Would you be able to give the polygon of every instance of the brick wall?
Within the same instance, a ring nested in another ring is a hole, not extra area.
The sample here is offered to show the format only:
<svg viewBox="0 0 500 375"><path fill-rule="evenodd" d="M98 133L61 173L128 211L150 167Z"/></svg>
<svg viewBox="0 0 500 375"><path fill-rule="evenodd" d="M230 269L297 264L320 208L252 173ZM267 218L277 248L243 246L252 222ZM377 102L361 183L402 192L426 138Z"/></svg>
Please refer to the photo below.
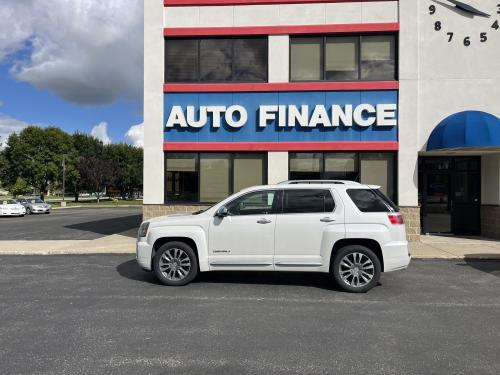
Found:
<svg viewBox="0 0 500 375"><path fill-rule="evenodd" d="M145 220L156 217L167 215L177 214L182 213L189 213L208 208L210 206L194 205L143 205L143 220Z"/></svg>
<svg viewBox="0 0 500 375"><path fill-rule="evenodd" d="M500 239L500 206L490 205L482 205L480 214L481 226L481 236L488 237L496 239Z"/></svg>
<svg viewBox="0 0 500 375"><path fill-rule="evenodd" d="M405 220L407 239L409 241L419 241L421 232L420 213L420 207L401 207L401 211L404 216Z"/></svg>

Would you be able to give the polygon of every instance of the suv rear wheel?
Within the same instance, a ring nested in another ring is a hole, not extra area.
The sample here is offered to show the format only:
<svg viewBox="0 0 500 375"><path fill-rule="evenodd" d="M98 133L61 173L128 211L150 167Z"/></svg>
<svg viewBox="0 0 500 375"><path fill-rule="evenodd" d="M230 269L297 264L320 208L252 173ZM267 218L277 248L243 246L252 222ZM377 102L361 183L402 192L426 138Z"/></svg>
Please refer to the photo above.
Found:
<svg viewBox="0 0 500 375"><path fill-rule="evenodd" d="M185 243L176 241L174 242L169 242L161 246L156 253L153 260L154 270L156 275L160 281L166 285L173 286L180 286L185 285L192 281L196 276L198 272L198 265L196 256L194 250L188 245Z"/></svg>
<svg viewBox="0 0 500 375"><path fill-rule="evenodd" d="M370 249L361 245L350 245L340 248L336 253L333 265L333 275L337 284L343 289L350 292L366 292L375 286L378 282L380 277L381 269L380 261L374 252Z"/></svg>

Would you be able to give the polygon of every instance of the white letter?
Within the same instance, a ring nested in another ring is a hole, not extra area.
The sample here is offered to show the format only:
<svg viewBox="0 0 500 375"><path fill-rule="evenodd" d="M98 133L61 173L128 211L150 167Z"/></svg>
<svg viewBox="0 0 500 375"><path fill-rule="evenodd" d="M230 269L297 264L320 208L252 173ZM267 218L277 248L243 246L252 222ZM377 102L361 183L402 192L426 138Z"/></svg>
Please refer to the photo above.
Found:
<svg viewBox="0 0 500 375"><path fill-rule="evenodd" d="M246 122L248 117L247 112L242 106L238 105L234 105L229 107L226 111L225 115L225 119L228 125L234 128L239 128L243 126ZM239 120L234 121L233 114L235 112L239 112Z"/></svg>
<svg viewBox="0 0 500 375"><path fill-rule="evenodd" d="M373 105L367 104L360 104L355 108L353 116L356 125L365 127L373 125L375 121L375 117L370 114L375 114L375 109ZM363 112L367 111L368 115L366 119L363 118Z"/></svg>
<svg viewBox="0 0 500 375"><path fill-rule="evenodd" d="M206 124L207 120L207 116L206 107L204 106L200 106L199 109L199 119L197 122L195 119L195 110L194 106L187 106L187 121L188 125L194 128L200 128L204 126Z"/></svg>
<svg viewBox="0 0 500 375"><path fill-rule="evenodd" d="M284 105L279 105L278 112L278 126L281 127L286 127L286 106Z"/></svg>
<svg viewBox="0 0 500 375"><path fill-rule="evenodd" d="M266 127L267 125L267 121L270 120L275 120L275 113L271 112L275 112L279 109L277 105L261 105L259 108L259 127Z"/></svg>
<svg viewBox="0 0 500 375"><path fill-rule="evenodd" d="M315 108L313 112L309 123L309 127L316 127L316 126L321 124L325 127L331 127L332 125L329 118L326 110L324 106L322 105L316 105Z"/></svg>
<svg viewBox="0 0 500 375"><path fill-rule="evenodd" d="M166 125L167 128L172 128L176 125L178 125L181 127L187 127L186 120L182 109L181 106L173 106L169 115Z"/></svg>
<svg viewBox="0 0 500 375"><path fill-rule="evenodd" d="M221 115L226 109L226 107L224 106L206 106L207 112L213 113L212 114L212 127L215 128L219 128L221 123L220 121Z"/></svg>
<svg viewBox="0 0 500 375"><path fill-rule="evenodd" d="M339 126L341 122L344 126L352 126L353 113L352 112L352 105L348 104L344 106L344 110L340 105L332 105L331 111L332 113L332 125L335 126Z"/></svg>
<svg viewBox="0 0 500 375"><path fill-rule="evenodd" d="M377 112L377 126L396 126L397 122L395 116L395 112L397 108L396 104L379 104L376 106Z"/></svg>
<svg viewBox="0 0 500 375"><path fill-rule="evenodd" d="M295 105L290 105L288 109L288 126L293 127L295 126L296 122L302 127L307 127L308 125L308 106L306 105L301 105L301 109L300 113Z"/></svg>

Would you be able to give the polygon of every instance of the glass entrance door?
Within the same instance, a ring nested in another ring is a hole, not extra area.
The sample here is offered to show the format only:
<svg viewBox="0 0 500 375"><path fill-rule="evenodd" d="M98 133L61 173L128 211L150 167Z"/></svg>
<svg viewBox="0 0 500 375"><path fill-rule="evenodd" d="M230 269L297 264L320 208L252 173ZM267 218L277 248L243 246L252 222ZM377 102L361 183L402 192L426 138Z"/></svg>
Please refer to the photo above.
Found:
<svg viewBox="0 0 500 375"><path fill-rule="evenodd" d="M450 194L450 175L447 173L428 173L424 178L425 182L423 208L423 215L424 233L452 233L452 228Z"/></svg>
<svg viewBox="0 0 500 375"><path fill-rule="evenodd" d="M434 233L468 235L476 235L480 233L480 159L476 157L429 157L419 159L419 191L421 207L422 229L423 233Z"/></svg>

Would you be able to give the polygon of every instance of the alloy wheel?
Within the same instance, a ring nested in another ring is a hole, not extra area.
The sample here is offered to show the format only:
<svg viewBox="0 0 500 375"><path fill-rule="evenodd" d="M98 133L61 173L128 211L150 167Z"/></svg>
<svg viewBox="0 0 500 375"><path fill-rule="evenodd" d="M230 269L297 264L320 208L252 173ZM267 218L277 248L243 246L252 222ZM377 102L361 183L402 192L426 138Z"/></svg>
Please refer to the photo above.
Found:
<svg viewBox="0 0 500 375"><path fill-rule="evenodd" d="M339 263L339 274L344 283L350 286L358 288L363 287L370 283L374 276L375 270L372 260L365 254L358 252L352 252L344 256Z"/></svg>
<svg viewBox="0 0 500 375"><path fill-rule="evenodd" d="M191 269L191 261L188 254L184 250L177 248L170 248L163 253L160 259L159 264L159 268L161 272L168 280L175 281L179 281L184 279L189 273Z"/></svg>

